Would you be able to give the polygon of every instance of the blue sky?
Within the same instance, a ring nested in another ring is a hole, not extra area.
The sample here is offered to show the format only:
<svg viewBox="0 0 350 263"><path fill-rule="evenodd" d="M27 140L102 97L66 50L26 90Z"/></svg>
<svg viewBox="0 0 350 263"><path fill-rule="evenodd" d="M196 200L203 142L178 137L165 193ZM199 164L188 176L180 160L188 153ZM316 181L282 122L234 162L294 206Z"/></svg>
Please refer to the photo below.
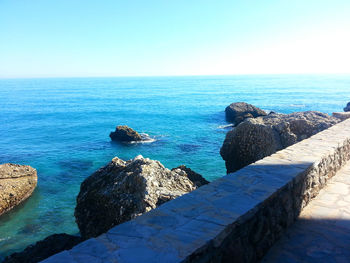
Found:
<svg viewBox="0 0 350 263"><path fill-rule="evenodd" d="M26 77L119 76L203 75L228 74L273 74L296 73L350 73L350 0L298 0L290 1L278 0L252 1L218 0L214 1L204 0L130 0L126 1L114 0L0 0L0 78Z"/></svg>

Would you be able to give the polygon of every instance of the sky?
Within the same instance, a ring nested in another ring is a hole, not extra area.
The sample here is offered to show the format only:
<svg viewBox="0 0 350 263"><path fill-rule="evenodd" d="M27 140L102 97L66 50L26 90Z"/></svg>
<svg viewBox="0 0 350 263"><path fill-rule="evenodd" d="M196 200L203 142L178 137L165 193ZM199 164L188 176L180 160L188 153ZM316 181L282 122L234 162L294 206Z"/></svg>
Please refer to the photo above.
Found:
<svg viewBox="0 0 350 263"><path fill-rule="evenodd" d="M0 78L55 77L142 76L203 75L267 74L350 74L350 0L182 0L0 0Z"/></svg>

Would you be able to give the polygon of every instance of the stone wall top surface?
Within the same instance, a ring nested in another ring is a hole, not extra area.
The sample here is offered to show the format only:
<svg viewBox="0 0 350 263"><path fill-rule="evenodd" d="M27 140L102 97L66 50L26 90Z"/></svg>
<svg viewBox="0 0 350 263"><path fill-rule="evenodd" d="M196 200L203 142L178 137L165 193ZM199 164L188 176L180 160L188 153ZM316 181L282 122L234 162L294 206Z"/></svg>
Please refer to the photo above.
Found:
<svg viewBox="0 0 350 263"><path fill-rule="evenodd" d="M181 262L195 252L200 250L210 242L213 247L218 246L226 236L227 226L234 224L239 224L253 215L263 201L273 196L283 187L299 176L305 173L320 162L322 158L336 152L339 147L350 140L350 120L346 120L328 129L246 167L232 174L227 175L190 193L168 202L153 210L133 220L117 226L97 238L90 239L78 245L69 251L65 251L51 257L43 262L116 262L120 263L129 262Z"/></svg>

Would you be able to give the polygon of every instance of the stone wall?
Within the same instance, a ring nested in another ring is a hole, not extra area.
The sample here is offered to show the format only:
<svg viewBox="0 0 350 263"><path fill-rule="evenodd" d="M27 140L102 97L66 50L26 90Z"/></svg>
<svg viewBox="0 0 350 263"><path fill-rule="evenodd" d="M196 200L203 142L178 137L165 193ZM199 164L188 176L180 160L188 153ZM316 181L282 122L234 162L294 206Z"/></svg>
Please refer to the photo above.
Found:
<svg viewBox="0 0 350 263"><path fill-rule="evenodd" d="M62 252L43 262L202 262L254 262L262 258L265 253L284 232L287 227L294 222L300 212L328 181L350 158L350 120L346 120L326 130L229 175L223 177L209 184L165 204L133 220L117 226L101 236L87 240L70 250Z"/></svg>

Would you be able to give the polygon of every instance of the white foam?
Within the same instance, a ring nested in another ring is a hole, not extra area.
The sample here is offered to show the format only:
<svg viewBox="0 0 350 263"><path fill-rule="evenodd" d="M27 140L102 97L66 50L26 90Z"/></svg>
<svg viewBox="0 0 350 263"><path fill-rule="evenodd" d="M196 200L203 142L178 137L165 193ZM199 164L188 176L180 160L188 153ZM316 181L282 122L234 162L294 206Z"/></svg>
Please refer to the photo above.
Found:
<svg viewBox="0 0 350 263"><path fill-rule="evenodd" d="M229 127L234 127L234 124L228 124L224 125L221 125L216 128L222 129L231 128Z"/></svg>
<svg viewBox="0 0 350 263"><path fill-rule="evenodd" d="M299 108L304 108L307 106L304 104L291 104L288 106L293 107L299 107L297 108L301 107Z"/></svg>
<svg viewBox="0 0 350 263"><path fill-rule="evenodd" d="M146 133L140 133L140 134L142 138L142 140L140 141L133 141L129 142L132 144L139 143L151 143L156 141L157 140L153 137L152 137Z"/></svg>

